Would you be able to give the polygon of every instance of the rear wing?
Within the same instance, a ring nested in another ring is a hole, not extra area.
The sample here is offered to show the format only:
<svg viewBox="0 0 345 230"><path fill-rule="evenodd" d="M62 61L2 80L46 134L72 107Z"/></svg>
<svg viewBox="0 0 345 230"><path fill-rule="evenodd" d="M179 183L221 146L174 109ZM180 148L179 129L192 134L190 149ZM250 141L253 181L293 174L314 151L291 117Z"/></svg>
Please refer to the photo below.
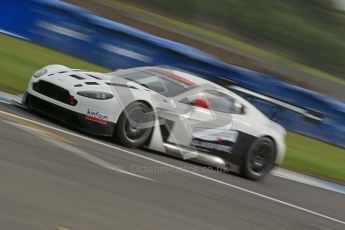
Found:
<svg viewBox="0 0 345 230"><path fill-rule="evenodd" d="M318 111L307 108L302 108L300 107L269 96L264 95L236 85L235 82L232 81L222 77L219 77L219 79L218 83L224 87L234 92L244 96L245 98L258 100L263 102L268 103L280 108L294 112L301 115L308 121L317 124L319 124L323 122L325 115L322 113Z"/></svg>

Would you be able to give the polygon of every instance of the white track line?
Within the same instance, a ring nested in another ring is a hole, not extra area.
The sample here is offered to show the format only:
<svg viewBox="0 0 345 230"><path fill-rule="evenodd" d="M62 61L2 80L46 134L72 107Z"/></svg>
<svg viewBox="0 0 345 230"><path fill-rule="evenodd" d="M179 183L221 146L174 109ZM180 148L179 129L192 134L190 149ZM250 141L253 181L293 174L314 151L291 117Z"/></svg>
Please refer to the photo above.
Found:
<svg viewBox="0 0 345 230"><path fill-rule="evenodd" d="M295 181L301 183L320 188L339 193L345 195L345 186L340 185L309 176L282 168L278 168L273 170L271 174L275 176L289 180Z"/></svg>
<svg viewBox="0 0 345 230"><path fill-rule="evenodd" d="M237 190L268 200L278 203L282 205L290 207L310 214L329 220L345 225L345 221L334 218L302 207L281 200L247 189L228 183L219 180L200 174L170 164L141 155L122 148L118 147L99 141L77 134L57 128L44 124L16 115L0 110L0 113L28 121L41 126L80 138L95 143L132 155L141 158L163 165L169 167L176 169L189 174L203 178L207 180L215 182Z"/></svg>
<svg viewBox="0 0 345 230"><path fill-rule="evenodd" d="M9 32L9 31L4 30L0 29L0 34L3 33L7 35L13 36L19 38L26 40L30 40L26 38L17 34Z"/></svg>

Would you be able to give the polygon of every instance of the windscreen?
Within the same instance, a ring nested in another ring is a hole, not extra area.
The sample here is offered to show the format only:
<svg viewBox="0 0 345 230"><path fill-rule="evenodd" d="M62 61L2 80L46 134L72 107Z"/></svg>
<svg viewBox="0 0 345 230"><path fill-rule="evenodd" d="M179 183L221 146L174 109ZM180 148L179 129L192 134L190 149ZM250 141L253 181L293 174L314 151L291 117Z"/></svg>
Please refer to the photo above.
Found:
<svg viewBox="0 0 345 230"><path fill-rule="evenodd" d="M165 70L157 68L153 68L151 69L139 70L131 72L123 73L119 74L118 76L135 82L154 91L167 97L173 97L185 92L190 89L196 87L197 85L191 81L187 79L177 75L169 70Z"/></svg>

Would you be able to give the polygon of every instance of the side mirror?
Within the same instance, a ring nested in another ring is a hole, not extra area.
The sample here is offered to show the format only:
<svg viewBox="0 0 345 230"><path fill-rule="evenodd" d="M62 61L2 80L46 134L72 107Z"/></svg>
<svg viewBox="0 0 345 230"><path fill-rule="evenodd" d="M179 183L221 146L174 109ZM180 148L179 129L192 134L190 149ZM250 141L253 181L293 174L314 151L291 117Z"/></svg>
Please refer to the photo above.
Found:
<svg viewBox="0 0 345 230"><path fill-rule="evenodd" d="M209 109L211 105L209 101L205 99L201 98L197 98L193 100L192 103L195 106L207 109Z"/></svg>

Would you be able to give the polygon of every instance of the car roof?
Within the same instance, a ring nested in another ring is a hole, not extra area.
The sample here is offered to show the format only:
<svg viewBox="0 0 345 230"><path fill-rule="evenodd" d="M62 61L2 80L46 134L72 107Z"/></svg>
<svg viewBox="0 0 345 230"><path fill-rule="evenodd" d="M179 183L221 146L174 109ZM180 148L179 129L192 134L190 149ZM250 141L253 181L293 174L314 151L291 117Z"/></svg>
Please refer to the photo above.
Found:
<svg viewBox="0 0 345 230"><path fill-rule="evenodd" d="M121 74L125 72L127 73L146 70L147 71L159 73L166 75L172 74L177 75L174 77L179 77L182 81L197 85L210 84L214 84L214 83L196 75L193 73L189 73L183 70L175 69L170 67L154 66L150 66L146 67L140 67L125 69L120 69L109 74L116 76L117 74Z"/></svg>
<svg viewBox="0 0 345 230"><path fill-rule="evenodd" d="M144 70L152 72L158 72L162 74L167 75L173 74L176 75L172 77L177 77L182 81L189 84L195 86L192 88L199 88L200 86L200 90L212 89L215 90L215 89L223 92L241 101L246 101L245 99L228 89L227 89L220 85L205 79L193 73L189 73L184 70L182 70L176 69L172 67L160 66L149 66L145 67L140 67L125 69L118 70L112 73L111 74L116 76L117 74L121 75L123 73L129 73L139 71L144 71ZM189 94L199 90L189 90L181 94L182 95L189 95ZM178 98L181 95L177 95Z"/></svg>

